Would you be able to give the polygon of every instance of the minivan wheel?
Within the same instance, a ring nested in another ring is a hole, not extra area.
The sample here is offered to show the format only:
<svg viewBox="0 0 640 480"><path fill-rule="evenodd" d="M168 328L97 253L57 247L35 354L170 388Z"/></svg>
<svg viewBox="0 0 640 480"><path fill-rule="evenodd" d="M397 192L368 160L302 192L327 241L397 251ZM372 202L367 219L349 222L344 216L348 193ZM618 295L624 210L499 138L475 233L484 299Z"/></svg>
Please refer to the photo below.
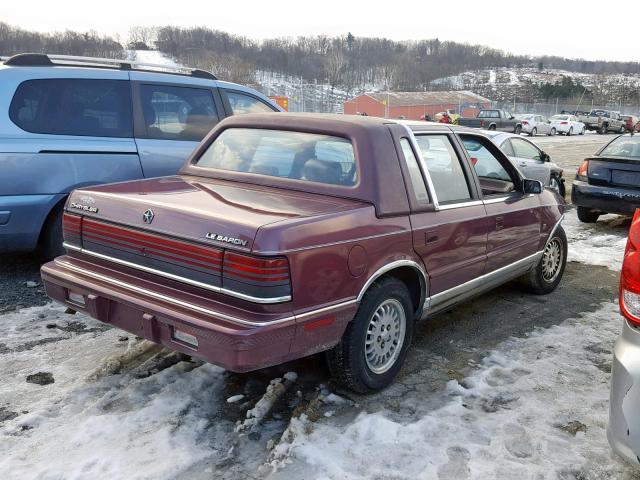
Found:
<svg viewBox="0 0 640 480"><path fill-rule="evenodd" d="M538 294L547 294L555 290L562 278L566 264L567 250L567 238L562 226L558 226L551 237L546 244L541 257L537 264L522 279L527 289L533 293Z"/></svg>
<svg viewBox="0 0 640 480"><path fill-rule="evenodd" d="M411 297L404 283L393 277L385 277L374 284L366 293L354 318L349 324L339 344L327 352L327 361L331 374L338 383L359 393L368 393L380 390L391 384L401 368L407 354L413 334L414 318Z"/></svg>
<svg viewBox="0 0 640 480"><path fill-rule="evenodd" d="M579 220L584 223L594 223L599 219L600 213L589 208L585 207L577 206L577 215Z"/></svg>
<svg viewBox="0 0 640 480"><path fill-rule="evenodd" d="M64 254L65 250L62 245L63 241L62 224L63 206L59 205L52 211L46 221L41 236L41 247L42 249L41 254L44 261L49 261Z"/></svg>

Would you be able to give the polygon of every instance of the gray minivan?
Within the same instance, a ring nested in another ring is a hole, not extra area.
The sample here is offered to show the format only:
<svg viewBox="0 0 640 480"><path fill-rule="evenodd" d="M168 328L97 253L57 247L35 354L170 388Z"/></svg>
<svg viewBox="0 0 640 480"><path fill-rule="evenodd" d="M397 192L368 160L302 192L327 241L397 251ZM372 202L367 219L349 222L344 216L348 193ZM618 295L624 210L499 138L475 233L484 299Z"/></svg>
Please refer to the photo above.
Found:
<svg viewBox="0 0 640 480"><path fill-rule="evenodd" d="M162 67L162 70L128 61L22 53L5 60L0 67L0 252L34 250L39 244L48 258L62 251L60 220L63 205L70 191L84 186L176 174L196 145L218 121L233 114L282 111L280 107L252 88L217 80L210 72L182 67Z"/></svg>

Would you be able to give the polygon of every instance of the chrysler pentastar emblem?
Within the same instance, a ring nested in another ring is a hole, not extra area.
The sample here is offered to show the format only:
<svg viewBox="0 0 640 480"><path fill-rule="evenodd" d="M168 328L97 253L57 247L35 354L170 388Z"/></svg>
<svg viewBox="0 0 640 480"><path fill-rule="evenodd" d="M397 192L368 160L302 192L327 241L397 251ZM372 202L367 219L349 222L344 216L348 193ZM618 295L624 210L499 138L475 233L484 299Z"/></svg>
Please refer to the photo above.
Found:
<svg viewBox="0 0 640 480"><path fill-rule="evenodd" d="M148 209L143 213L143 219L144 223L149 224L151 224L153 220L155 215L153 211L154 210Z"/></svg>

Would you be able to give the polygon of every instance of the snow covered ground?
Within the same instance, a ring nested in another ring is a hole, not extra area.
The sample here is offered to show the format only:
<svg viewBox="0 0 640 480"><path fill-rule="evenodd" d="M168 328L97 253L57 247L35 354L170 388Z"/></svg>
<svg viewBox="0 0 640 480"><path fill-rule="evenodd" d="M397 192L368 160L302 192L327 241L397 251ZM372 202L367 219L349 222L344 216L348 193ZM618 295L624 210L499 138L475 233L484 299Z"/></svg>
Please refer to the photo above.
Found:
<svg viewBox="0 0 640 480"><path fill-rule="evenodd" d="M327 388L314 363L300 363L298 374L276 369L244 375L231 374L213 365L197 363L78 314L69 316L60 306L48 305L0 315L0 479L37 479L302 478L358 479L362 478L517 479L591 479L638 478L610 453L605 434L611 349L621 323L615 302L607 302L547 329L531 327L529 333L500 342L482 360L469 362L463 376L455 373L443 389L420 386L437 366L430 362L379 396L359 397ZM564 224L570 243L569 260L619 271L626 233L624 220L610 215L591 226L579 223L573 209L568 211ZM55 382L43 385L26 382L28 375L49 373ZM392 403L377 402L376 397L394 398ZM438 362L433 355L424 358Z"/></svg>

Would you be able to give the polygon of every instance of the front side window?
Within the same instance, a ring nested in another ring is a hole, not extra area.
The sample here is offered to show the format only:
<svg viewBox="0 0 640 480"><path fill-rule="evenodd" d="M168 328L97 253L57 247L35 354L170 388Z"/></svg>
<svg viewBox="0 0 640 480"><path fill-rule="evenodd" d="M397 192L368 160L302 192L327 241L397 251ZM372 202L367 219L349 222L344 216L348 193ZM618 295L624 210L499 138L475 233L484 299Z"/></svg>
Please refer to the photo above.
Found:
<svg viewBox="0 0 640 480"><path fill-rule="evenodd" d="M637 136L629 137L631 136L621 136L612 142L603 149L599 156L611 156L624 157L636 160L640 160L640 138Z"/></svg>
<svg viewBox="0 0 640 480"><path fill-rule="evenodd" d="M540 152L535 146L523 139L514 138L510 140L516 157L528 159L533 160L540 160Z"/></svg>
<svg viewBox="0 0 640 480"><path fill-rule="evenodd" d="M326 135L287 131L263 129L230 128L223 131L196 162L197 166L201 167L248 173L342 186L354 186L357 182L357 171L354 150L350 141L344 138Z"/></svg>
<svg viewBox="0 0 640 480"><path fill-rule="evenodd" d="M416 138L426 167L432 180L436 195L439 203L455 202L464 201L471 199L471 195L464 171L460 161L447 135L417 135Z"/></svg>
<svg viewBox="0 0 640 480"><path fill-rule="evenodd" d="M230 91L225 91L227 97L232 111L234 115L238 114L257 113L267 113L274 112L274 109L258 99L252 96L238 92Z"/></svg>
<svg viewBox="0 0 640 480"><path fill-rule="evenodd" d="M125 80L63 79L38 79L25 81L19 85L12 100L9 111L10 118L17 126L26 131L34 133L60 135L107 137L133 137L132 116L129 81Z"/></svg>
<svg viewBox="0 0 640 480"><path fill-rule="evenodd" d="M462 142L467 151L479 179L482 190L485 195L508 193L515 189L514 179L505 168L497 157L483 144L482 140L475 136L461 135Z"/></svg>
<svg viewBox="0 0 640 480"><path fill-rule="evenodd" d="M148 84L142 84L140 88L141 104L145 133L144 138L172 140L199 141L208 133L218 120L213 98L211 91L207 89Z"/></svg>

